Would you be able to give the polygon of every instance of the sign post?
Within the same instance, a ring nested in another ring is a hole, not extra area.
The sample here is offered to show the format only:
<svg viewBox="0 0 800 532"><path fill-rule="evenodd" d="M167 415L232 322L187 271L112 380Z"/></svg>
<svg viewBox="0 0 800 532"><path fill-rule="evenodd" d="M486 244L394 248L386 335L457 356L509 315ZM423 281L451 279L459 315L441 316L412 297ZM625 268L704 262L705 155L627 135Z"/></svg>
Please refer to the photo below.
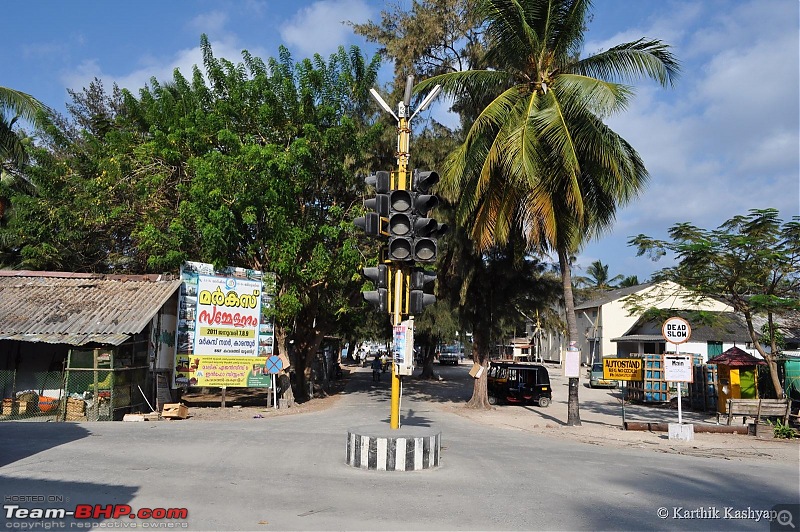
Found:
<svg viewBox="0 0 800 532"><path fill-rule="evenodd" d="M276 378L283 368L283 361L278 355L269 356L265 364L266 369L271 376L273 406L276 410L278 407L277 391L276 382Z"/></svg>
<svg viewBox="0 0 800 532"><path fill-rule="evenodd" d="M693 430L684 431L682 425L682 403L681 382L693 382L693 373L691 355L678 355L678 345L687 342L691 336L691 325L681 317L671 317L666 320L662 327L662 335L667 343L675 344L675 355L664 354L664 377L667 382L676 382L677 386L678 406L678 425L675 429L675 433L670 429L670 439L676 438L681 439L693 439Z"/></svg>
<svg viewBox="0 0 800 532"><path fill-rule="evenodd" d="M623 428L625 428L625 403L627 387L626 382L633 380L643 380L643 360L639 358L603 358L603 380L615 380L623 382L622 391L622 420Z"/></svg>

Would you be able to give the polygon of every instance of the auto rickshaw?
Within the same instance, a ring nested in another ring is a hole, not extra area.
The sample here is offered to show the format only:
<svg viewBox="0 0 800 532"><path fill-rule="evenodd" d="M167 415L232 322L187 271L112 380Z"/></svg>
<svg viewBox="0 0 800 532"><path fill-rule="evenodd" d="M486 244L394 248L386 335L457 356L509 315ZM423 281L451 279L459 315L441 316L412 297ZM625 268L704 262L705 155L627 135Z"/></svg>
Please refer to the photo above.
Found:
<svg viewBox="0 0 800 532"><path fill-rule="evenodd" d="M547 368L540 364L498 361L491 363L487 377L489 404L537 404L541 407L546 407L550 404L552 397L552 390Z"/></svg>

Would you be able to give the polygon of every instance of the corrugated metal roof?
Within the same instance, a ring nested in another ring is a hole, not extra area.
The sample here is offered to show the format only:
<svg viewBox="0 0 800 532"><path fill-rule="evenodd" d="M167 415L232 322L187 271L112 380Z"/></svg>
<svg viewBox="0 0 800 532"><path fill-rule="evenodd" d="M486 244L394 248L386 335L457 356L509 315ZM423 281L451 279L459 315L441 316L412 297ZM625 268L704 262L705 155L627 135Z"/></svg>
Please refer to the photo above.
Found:
<svg viewBox="0 0 800 532"><path fill-rule="evenodd" d="M665 342L663 336L659 335L636 334L632 334L621 337L613 338L609 341L614 342L660 342L658 341Z"/></svg>
<svg viewBox="0 0 800 532"><path fill-rule="evenodd" d="M718 317L713 326L705 324L692 323L692 311L675 311L671 314L688 320L692 325L691 342L700 342L713 341L746 343L752 341L745 320L740 314L733 312L705 312ZM611 342L637 342L664 341L661 331L663 320L640 317L621 337L611 338ZM788 316L775 316L774 321L783 329L786 339L795 338L800 332L795 328L798 321L798 315L794 313ZM753 316L753 324L758 336L762 336L761 331L766 319L762 316Z"/></svg>
<svg viewBox="0 0 800 532"><path fill-rule="evenodd" d="M94 342L119 345L132 335L141 332L164 304L181 286L181 280L159 281L157 276L113 276L52 272L16 272L2 271L0 275L0 339L78 345Z"/></svg>
<svg viewBox="0 0 800 532"><path fill-rule="evenodd" d="M655 283L650 282L628 287L610 290L603 293L599 296L595 298L575 305L575 310L585 310L602 306L606 304L631 294L633 294L655 285Z"/></svg>

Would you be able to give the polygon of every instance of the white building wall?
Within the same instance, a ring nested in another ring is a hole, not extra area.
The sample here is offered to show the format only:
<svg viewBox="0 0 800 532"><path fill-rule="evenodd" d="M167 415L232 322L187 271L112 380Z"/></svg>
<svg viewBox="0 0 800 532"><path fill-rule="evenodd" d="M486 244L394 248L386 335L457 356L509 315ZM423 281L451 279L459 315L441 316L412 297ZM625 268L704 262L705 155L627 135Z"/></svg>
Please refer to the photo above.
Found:
<svg viewBox="0 0 800 532"><path fill-rule="evenodd" d="M677 351L680 354L698 354L702 356L704 363L708 361L708 342L694 342L690 341L679 345ZM620 348L624 351L621 355L661 354L662 350L655 354L643 349L644 342L637 342L630 353L626 351L631 349L632 343L619 343ZM737 343L729 342L723 342L722 349L722 353L735 346L757 358L762 358L754 348L749 348L742 342ZM663 352L670 353L675 353L675 348L674 344L668 344Z"/></svg>
<svg viewBox="0 0 800 532"><path fill-rule="evenodd" d="M579 343L584 363L588 363L591 357L590 344L586 337L587 328L591 331L592 325L590 320L593 311L597 311L597 335L600 339L594 358L596 360L604 356L615 356L617 352L617 345L610 339L620 337L632 327L639 318L641 314L630 315L630 311L625 305L633 297L626 296L608 303L599 308L579 310L577 318L578 328L580 334ZM674 283L666 281L646 288L632 295L640 300L636 303L643 307L653 307L661 309L673 308L683 310L702 310L724 312L733 310L729 305L712 299L706 299L698 303L690 298L691 293ZM706 353L707 349L704 345L702 353Z"/></svg>

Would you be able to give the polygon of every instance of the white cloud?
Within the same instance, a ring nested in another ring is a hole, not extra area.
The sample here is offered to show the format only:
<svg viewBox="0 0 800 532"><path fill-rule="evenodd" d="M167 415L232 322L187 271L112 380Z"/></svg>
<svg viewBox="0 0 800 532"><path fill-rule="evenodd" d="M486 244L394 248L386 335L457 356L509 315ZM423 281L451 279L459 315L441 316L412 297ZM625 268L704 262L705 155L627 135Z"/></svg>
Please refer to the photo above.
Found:
<svg viewBox="0 0 800 532"><path fill-rule="evenodd" d="M214 34L218 34L223 31L228 20L227 14L221 11L213 11L211 12L199 14L189 21L188 26L198 33Z"/></svg>
<svg viewBox="0 0 800 532"><path fill-rule="evenodd" d="M85 60L74 70L63 75L62 80L66 87L78 90L83 87L88 87L90 83L95 77L102 80L108 90L115 83L122 88L126 88L137 94L139 89L151 85L150 81L153 76L160 82L171 81L173 77L173 72L177 68L185 78L191 79L193 66L198 65L203 72L202 50L198 47L182 49L166 57L158 57L147 56L139 59L139 67L132 71L125 73L114 73L106 71L95 59ZM218 58L225 58L233 62L240 62L242 49L232 38L219 40L211 40L211 46L214 56ZM258 51L252 50L255 56Z"/></svg>
<svg viewBox="0 0 800 532"><path fill-rule="evenodd" d="M296 60L318 53L324 57L336 52L339 46L344 44L352 38L352 30L344 21L363 22L369 19L372 14L372 9L362 0L322 0L300 10L291 20L280 29L280 34L284 43L300 54Z"/></svg>
<svg viewBox="0 0 800 532"><path fill-rule="evenodd" d="M746 213L750 209L772 207L779 209L784 220L800 213L800 153L800 110L800 48L796 2L758 2L669 4L669 17L653 17L649 28L629 29L594 45L600 49L644 35L660 38L671 44L683 67L675 88L665 89L649 84L637 84L637 94L628 110L608 121L610 126L638 149L652 177L642 196L618 212L617 221L610 235L588 245L581 255L581 265L599 258L616 273L637 274L643 280L652 270L669 265L663 260L655 264L644 258L635 256L635 250L623 244L632 236L641 233L665 239L668 227L683 221L711 230L734 215Z"/></svg>

